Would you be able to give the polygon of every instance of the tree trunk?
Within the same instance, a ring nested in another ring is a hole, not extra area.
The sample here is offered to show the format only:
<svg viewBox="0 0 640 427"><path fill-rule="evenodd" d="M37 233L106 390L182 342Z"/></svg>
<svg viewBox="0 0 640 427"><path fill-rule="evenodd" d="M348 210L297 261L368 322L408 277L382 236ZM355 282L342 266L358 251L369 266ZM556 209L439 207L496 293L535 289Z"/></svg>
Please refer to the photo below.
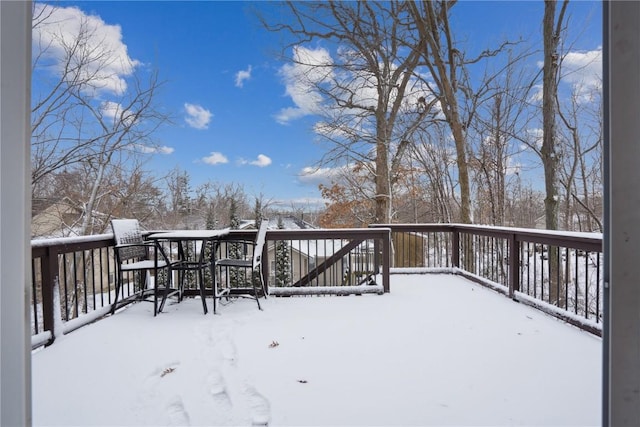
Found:
<svg viewBox="0 0 640 427"><path fill-rule="evenodd" d="M420 37L424 42L423 58L431 73L435 78L439 93L440 104L447 123L454 139L456 151L456 162L458 170L458 180L460 191L460 214L459 221L463 223L471 223L471 205L469 172L467 160L467 145L465 131L460 114L457 96L458 61L454 56L454 41L450 31L448 17L449 9L454 3L441 2L437 4L433 2L422 2L420 8L412 2L410 8L417 24Z"/></svg>
<svg viewBox="0 0 640 427"><path fill-rule="evenodd" d="M544 62L543 69L543 141L541 149L541 156L544 170L545 184L545 220L547 230L558 230L558 212L559 200L557 184L557 176L559 160L556 150L556 99L558 87L558 74L559 56L558 49L564 14L569 0L564 0L558 19L556 21L556 0L545 0L543 23ZM549 302L553 304L562 305L559 284L562 280L559 274L559 265L557 253L558 247L549 247Z"/></svg>
<svg viewBox="0 0 640 427"><path fill-rule="evenodd" d="M375 202L375 223L384 224L390 223L390 193L388 156L387 145L382 137L380 137L380 133L378 133L378 141L376 147L376 172L375 183L376 187Z"/></svg>
<svg viewBox="0 0 640 427"><path fill-rule="evenodd" d="M96 176L93 182L89 199L85 206L85 210L81 228L78 235L82 235L93 234L88 232L92 221L96 203L98 191L102 183L106 163L101 163L98 168ZM107 164L110 160L111 156L109 155L107 160Z"/></svg>
<svg viewBox="0 0 640 427"><path fill-rule="evenodd" d="M544 54L543 77L543 141L541 152L545 181L545 220L547 229L554 230L558 229L558 201L557 178L558 159L555 151L556 139L556 110L557 78L559 56L557 52L559 37L555 30L555 18L556 0L546 0L543 21Z"/></svg>

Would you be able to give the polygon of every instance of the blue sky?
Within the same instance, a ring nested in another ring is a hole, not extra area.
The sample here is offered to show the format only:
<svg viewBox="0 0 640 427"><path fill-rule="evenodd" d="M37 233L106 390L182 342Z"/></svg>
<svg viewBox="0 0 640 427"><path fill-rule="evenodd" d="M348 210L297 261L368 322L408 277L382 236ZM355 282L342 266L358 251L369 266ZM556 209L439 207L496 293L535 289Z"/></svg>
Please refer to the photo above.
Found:
<svg viewBox="0 0 640 427"><path fill-rule="evenodd" d="M268 199L283 200L286 205L294 200L317 200L320 196L317 186L322 176L305 177L302 172L317 161L324 151L312 129L316 120L300 100L292 98L282 70L284 64L276 55L287 40L284 34L270 33L261 28L251 9L255 7L273 12L278 5L273 3L195 1L191 2L167 1L105 2L50 2L60 7L77 7L76 13L96 16L109 31L126 49L126 55L140 67L157 69L163 84L158 100L164 110L173 117L173 124L162 127L156 134L156 143L164 149L149 160L146 168L164 174L177 166L188 172L193 187L208 180L242 183L249 195L264 194ZM509 36L517 34L532 42L539 36L544 5L541 0L533 2L495 2L465 1L456 6L456 25L466 31L459 38L480 51ZM600 3L571 2L576 51L596 50L601 44Z"/></svg>

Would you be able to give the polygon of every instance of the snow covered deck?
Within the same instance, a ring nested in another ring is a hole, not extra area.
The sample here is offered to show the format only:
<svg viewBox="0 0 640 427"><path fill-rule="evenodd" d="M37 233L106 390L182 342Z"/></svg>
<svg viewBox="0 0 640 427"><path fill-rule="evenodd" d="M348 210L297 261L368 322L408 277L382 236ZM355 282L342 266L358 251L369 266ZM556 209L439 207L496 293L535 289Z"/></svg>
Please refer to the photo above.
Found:
<svg viewBox="0 0 640 427"><path fill-rule="evenodd" d="M337 297L269 298L260 313L251 300L239 300L220 308L219 315L203 315L199 301L192 298L168 307L154 319L150 303L135 304L122 312L59 338L53 346L34 352L32 362L34 425L108 425L112 426L163 425L450 425L595 425L601 422L601 339L509 299L456 275L392 275L390 294Z"/></svg>

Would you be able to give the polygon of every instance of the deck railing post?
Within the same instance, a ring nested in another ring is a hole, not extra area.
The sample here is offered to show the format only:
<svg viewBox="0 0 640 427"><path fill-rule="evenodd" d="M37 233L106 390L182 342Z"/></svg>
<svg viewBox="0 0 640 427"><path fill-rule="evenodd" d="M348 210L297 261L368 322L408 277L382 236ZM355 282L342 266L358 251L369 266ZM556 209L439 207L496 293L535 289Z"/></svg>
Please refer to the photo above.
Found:
<svg viewBox="0 0 640 427"><path fill-rule="evenodd" d="M460 233L458 229L454 227L452 230L452 267L460 267Z"/></svg>
<svg viewBox="0 0 640 427"><path fill-rule="evenodd" d="M382 267L383 285L383 289L385 293L390 293L390 260L391 230L389 229L385 234L384 232L382 240L383 241L382 250Z"/></svg>
<svg viewBox="0 0 640 427"><path fill-rule="evenodd" d="M43 331L51 331L51 339L47 345L53 344L56 332L54 327L55 323L54 302L54 288L59 282L59 276L58 253L53 247L47 247L45 256L42 260L42 299L43 321Z"/></svg>
<svg viewBox="0 0 640 427"><path fill-rule="evenodd" d="M381 253L380 242L383 240L379 240L375 238L373 240L373 264L375 269L373 274L377 274L381 272L380 271L381 259L380 260Z"/></svg>
<svg viewBox="0 0 640 427"><path fill-rule="evenodd" d="M509 252L508 257L509 261L508 280L509 297L513 299L516 291L519 291L519 261L520 257L519 250L519 246L515 234L511 234L509 238Z"/></svg>
<svg viewBox="0 0 640 427"><path fill-rule="evenodd" d="M264 291L266 295L268 295L269 285L269 270L268 247L268 241L265 234L265 243L263 246L261 258L262 259L261 266L264 283L263 282L264 287ZM274 254L275 252L275 245L274 247Z"/></svg>

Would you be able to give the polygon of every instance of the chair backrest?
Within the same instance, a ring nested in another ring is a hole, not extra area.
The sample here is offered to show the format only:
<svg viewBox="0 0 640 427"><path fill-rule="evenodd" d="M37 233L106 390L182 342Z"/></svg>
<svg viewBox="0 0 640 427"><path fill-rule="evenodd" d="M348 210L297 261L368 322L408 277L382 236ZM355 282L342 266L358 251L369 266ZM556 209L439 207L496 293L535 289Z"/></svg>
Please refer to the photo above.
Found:
<svg viewBox="0 0 640 427"><path fill-rule="evenodd" d="M263 219L261 223L260 227L257 233L253 256L253 268L255 268L261 264L261 259L264 245L266 238L266 233L268 226L268 220Z"/></svg>
<svg viewBox="0 0 640 427"><path fill-rule="evenodd" d="M113 219L111 223L117 252L120 262L137 258L145 258L147 255L147 247L143 246L144 241L139 223L139 221L135 219ZM135 246L136 244L140 244L140 246Z"/></svg>

